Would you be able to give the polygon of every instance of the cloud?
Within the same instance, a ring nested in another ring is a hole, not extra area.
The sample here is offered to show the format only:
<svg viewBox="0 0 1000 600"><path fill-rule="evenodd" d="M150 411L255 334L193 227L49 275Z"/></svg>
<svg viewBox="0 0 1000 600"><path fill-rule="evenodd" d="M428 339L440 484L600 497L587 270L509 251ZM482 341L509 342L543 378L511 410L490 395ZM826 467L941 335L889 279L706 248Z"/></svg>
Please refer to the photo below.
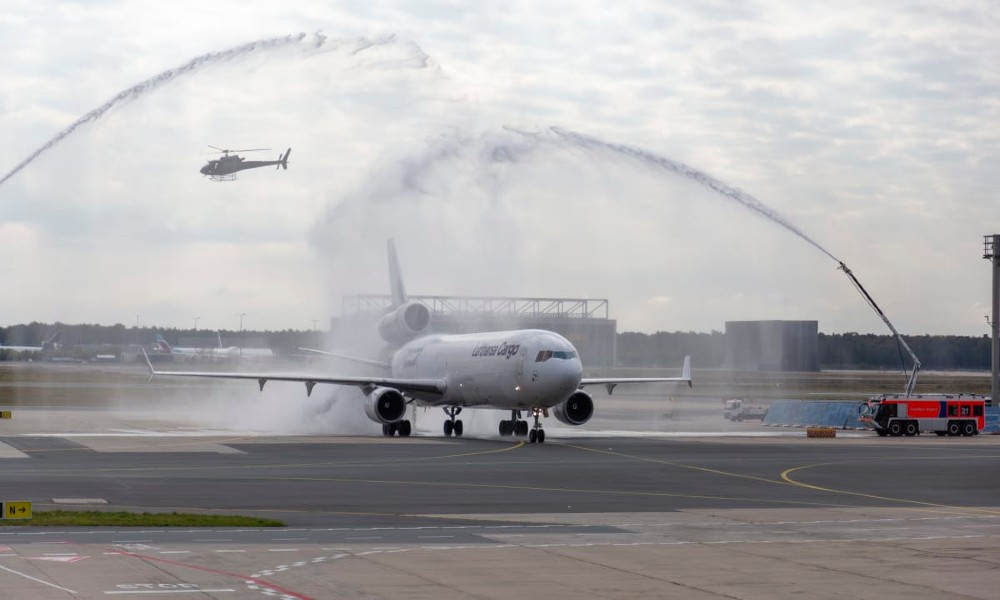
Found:
<svg viewBox="0 0 1000 600"><path fill-rule="evenodd" d="M413 292L607 296L624 329L716 329L731 318L818 318L823 331L884 329L830 261L791 234L689 182L644 171L632 163L549 147L525 152L505 129L544 131L551 125L682 162L764 202L855 270L902 331L979 334L983 328L967 297L988 298L988 270L979 255L982 235L995 232L1000 77L994 66L1000 28L994 11L981 3L887 3L684 2L671 4L574 2L539 8L534 3L409 5L386 0L338 7L326 4L109 2L100 7L14 1L0 17L0 49L10 59L0 89L0 170L9 169L55 134L119 91L199 56L255 40L321 30L331 40L393 40L375 51L241 57L175 80L79 131L0 187L0 224L18 227L32 252L0 270L9 290L0 306L8 320L120 320L162 301L164 319L183 326L213 302L199 291L210 281L244 312L270 315L262 326L285 327L336 309L341 293L384 290L383 238L395 234ZM211 184L196 174L208 145L294 147L289 172L250 172L234 185ZM101 297L37 304L36 297L73 299L80 284L104 291ZM158 296L144 272L169 274L169 297ZM668 308L651 306L648 298L670 296ZM291 296L296 307L274 308Z"/></svg>

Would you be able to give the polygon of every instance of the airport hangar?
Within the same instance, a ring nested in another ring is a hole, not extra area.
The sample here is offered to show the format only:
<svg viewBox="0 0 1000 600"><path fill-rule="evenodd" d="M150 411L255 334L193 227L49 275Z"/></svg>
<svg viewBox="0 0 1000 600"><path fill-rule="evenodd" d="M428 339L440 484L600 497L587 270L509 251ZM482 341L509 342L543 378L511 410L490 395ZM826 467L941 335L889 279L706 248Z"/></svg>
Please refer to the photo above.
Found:
<svg viewBox="0 0 1000 600"><path fill-rule="evenodd" d="M532 298L469 296L410 296L409 300L424 304L432 314L429 333L464 333L518 329L545 329L561 334L575 345L585 365L606 367L615 365L617 322L609 317L608 299ZM391 295L346 295L342 300L342 316L331 319L330 338L332 347L357 346L350 341L370 339L379 319L391 307Z"/></svg>
<svg viewBox="0 0 1000 600"><path fill-rule="evenodd" d="M617 367L617 320L609 318L609 303L608 299L457 296L411 296L410 300L424 304L432 312L431 331L435 333L462 333L530 328L551 330L564 336L575 345L587 367ZM726 321L725 369L753 371L818 371L818 321L767 320L763 321ZM342 300L342 316L331 319L330 338L333 347L352 346L351 341L371 339L379 319L391 305L391 295L345 295Z"/></svg>

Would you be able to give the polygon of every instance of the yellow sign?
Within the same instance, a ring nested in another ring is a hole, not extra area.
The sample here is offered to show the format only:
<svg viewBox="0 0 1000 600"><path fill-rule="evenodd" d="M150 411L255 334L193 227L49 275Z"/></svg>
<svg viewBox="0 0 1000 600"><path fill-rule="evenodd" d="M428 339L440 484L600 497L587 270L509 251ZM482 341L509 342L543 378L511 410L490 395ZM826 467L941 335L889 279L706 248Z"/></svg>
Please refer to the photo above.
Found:
<svg viewBox="0 0 1000 600"><path fill-rule="evenodd" d="M0 503L0 510L2 510L2 519L30 519L32 516L31 502L25 502L4 502Z"/></svg>
<svg viewBox="0 0 1000 600"><path fill-rule="evenodd" d="M12 415L11 411L7 410L3 410L5 411L0 411L0 419L11 419Z"/></svg>

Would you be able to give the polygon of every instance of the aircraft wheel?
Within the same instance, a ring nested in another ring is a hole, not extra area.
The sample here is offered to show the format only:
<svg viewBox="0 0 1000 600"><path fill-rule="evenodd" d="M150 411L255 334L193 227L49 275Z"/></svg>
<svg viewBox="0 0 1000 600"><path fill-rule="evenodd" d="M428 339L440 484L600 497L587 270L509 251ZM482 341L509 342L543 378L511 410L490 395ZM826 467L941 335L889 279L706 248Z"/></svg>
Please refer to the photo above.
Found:
<svg viewBox="0 0 1000 600"><path fill-rule="evenodd" d="M544 443L545 439L545 433L543 429L539 429L538 431L537 429L537 443Z"/></svg>
<svg viewBox="0 0 1000 600"><path fill-rule="evenodd" d="M454 422L451 420L446 420L443 426L444 436L448 437L452 436L454 427Z"/></svg>
<svg viewBox="0 0 1000 600"><path fill-rule="evenodd" d="M391 435L390 431L389 426L388 424L383 424L382 427L382 432L383 436L387 436Z"/></svg>
<svg viewBox="0 0 1000 600"><path fill-rule="evenodd" d="M896 437L901 436L903 432L902 424L898 421L894 421L889 424L888 429L889 435Z"/></svg>
<svg viewBox="0 0 1000 600"><path fill-rule="evenodd" d="M917 424L912 421L908 421L905 425L904 429L905 435L911 437L917 435L918 431Z"/></svg>
<svg viewBox="0 0 1000 600"><path fill-rule="evenodd" d="M510 421L505 420L501 420L499 426L499 434L502 436L506 436L511 435L512 431L512 426L510 425Z"/></svg>
<svg viewBox="0 0 1000 600"><path fill-rule="evenodd" d="M516 432L518 436L523 437L528 435L528 431L529 427L527 421L518 421L516 424Z"/></svg>
<svg viewBox="0 0 1000 600"><path fill-rule="evenodd" d="M412 432L412 423L408 420L403 420L397 424L398 433L402 437L409 437Z"/></svg>
<svg viewBox="0 0 1000 600"><path fill-rule="evenodd" d="M536 443L537 439L537 430L532 429L529 434L528 438L530 443Z"/></svg>
<svg viewBox="0 0 1000 600"><path fill-rule="evenodd" d="M460 420L455 420L453 427L454 435L457 437L461 437L463 434L463 422Z"/></svg>
<svg viewBox="0 0 1000 600"><path fill-rule="evenodd" d="M976 434L976 425L971 421L965 421L962 425L962 435L967 436L972 436Z"/></svg>
<svg viewBox="0 0 1000 600"><path fill-rule="evenodd" d="M961 431L961 424L957 421L948 421L947 432L949 436L956 436L960 435Z"/></svg>

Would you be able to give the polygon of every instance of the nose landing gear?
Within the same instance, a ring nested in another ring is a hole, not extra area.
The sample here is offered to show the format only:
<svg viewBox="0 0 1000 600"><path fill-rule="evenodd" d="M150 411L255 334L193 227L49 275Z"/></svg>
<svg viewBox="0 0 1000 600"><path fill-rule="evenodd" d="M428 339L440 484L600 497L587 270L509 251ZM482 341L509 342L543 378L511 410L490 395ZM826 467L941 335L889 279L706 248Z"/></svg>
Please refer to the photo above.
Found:
<svg viewBox="0 0 1000 600"><path fill-rule="evenodd" d="M544 443L545 439L545 433L540 421L540 417L542 416L542 409L538 408L534 408L532 411L532 415L534 419L534 424L528 436L530 443Z"/></svg>
<svg viewBox="0 0 1000 600"><path fill-rule="evenodd" d="M457 437L461 437L463 433L463 421L454 419L462 411L462 407L444 407L444 411L448 415L449 419L444 422L444 434L447 438L454 434Z"/></svg>

